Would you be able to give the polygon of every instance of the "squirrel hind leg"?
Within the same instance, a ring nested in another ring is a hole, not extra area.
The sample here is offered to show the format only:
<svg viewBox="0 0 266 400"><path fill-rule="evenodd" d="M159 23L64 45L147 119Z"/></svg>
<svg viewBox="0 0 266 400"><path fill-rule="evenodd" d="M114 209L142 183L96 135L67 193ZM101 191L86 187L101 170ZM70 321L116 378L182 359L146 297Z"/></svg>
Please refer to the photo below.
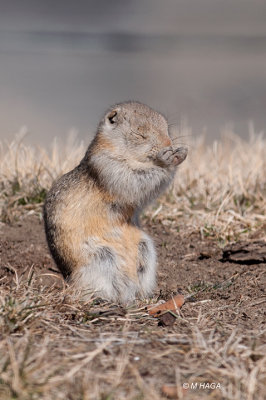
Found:
<svg viewBox="0 0 266 400"><path fill-rule="evenodd" d="M127 303L134 300L138 289L136 282L131 281L128 277L123 275L119 267L117 257L113 249L106 246L99 246L92 255L88 264L81 267L74 273L71 280L76 288L80 289L84 292L86 297L86 292L91 295L93 293L97 296L110 301L126 304Z"/></svg>
<svg viewBox="0 0 266 400"><path fill-rule="evenodd" d="M154 245L152 239L146 234L142 231L142 238L139 244L138 249L138 268L137 270L140 288L139 293L144 297L150 296L155 287L156 283L156 253Z"/></svg>

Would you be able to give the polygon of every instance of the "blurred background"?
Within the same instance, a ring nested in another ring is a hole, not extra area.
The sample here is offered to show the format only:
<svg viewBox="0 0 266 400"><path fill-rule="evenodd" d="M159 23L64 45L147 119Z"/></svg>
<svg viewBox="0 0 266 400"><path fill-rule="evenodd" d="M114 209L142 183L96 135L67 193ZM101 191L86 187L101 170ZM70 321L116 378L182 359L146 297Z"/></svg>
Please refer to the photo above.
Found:
<svg viewBox="0 0 266 400"><path fill-rule="evenodd" d="M266 0L85 0L16 0L0 2L0 139L12 139L21 126L26 125L29 131L27 142L48 146L55 135L63 140L74 127L79 133L79 137L87 142L93 135L100 117L107 107L115 103L131 99L143 102L164 113L169 118L169 123L178 125L187 123L195 137L205 131L208 141L218 138L222 130L228 125L243 137L247 137L251 120L257 132L266 128Z"/></svg>

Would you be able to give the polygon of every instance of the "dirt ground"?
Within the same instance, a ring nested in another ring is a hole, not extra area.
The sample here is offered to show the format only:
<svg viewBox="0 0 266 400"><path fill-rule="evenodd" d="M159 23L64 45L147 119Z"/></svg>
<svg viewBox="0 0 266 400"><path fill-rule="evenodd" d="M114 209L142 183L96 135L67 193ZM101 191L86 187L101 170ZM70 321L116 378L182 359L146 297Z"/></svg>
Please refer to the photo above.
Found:
<svg viewBox="0 0 266 400"><path fill-rule="evenodd" d="M223 320L232 324L243 330L249 329L254 326L262 328L266 321L266 309L262 307L262 301L266 295L266 276L265 263L251 264L247 261L248 265L223 261L223 252L213 240L201 238L200 233L178 232L173 224L170 228L158 222L155 224L148 221L143 223L147 232L154 238L158 253L158 287L156 293L159 298L166 299L174 293L188 294L190 292L197 294L197 300L210 300L204 307L211 313L211 308L215 310L220 306L226 305L226 312L223 316ZM24 219L12 225L1 224L0 252L1 262L0 278L7 284L7 278L13 280L14 272L11 267L16 269L20 275L27 273L31 267L36 275L54 273L59 273L49 253L46 242L42 220L35 215ZM193 304L186 304L182 310L187 317L193 312ZM45 283L49 282L54 277L47 277Z"/></svg>
<svg viewBox="0 0 266 400"><path fill-rule="evenodd" d="M243 363L252 362L252 369L257 368L263 356L260 349L265 343L266 299L265 272L265 259L253 257L229 261L214 239L203 237L200 233L181 226L180 221L173 221L168 225L158 219L154 221L146 217L143 221L144 229L154 238L158 253L158 286L153 301L160 299L168 300L175 293L182 293L187 300L182 308L181 315L167 326L158 326L158 320L149 317L145 318L145 309L138 320L127 322L127 335L139 338L126 349L131 363L124 367L120 384L109 393L110 383L102 377L102 388L99 392L99 399L124 399L160 398L164 396L161 391L164 384L173 384L182 386L186 382L212 382L216 378L215 382L220 379L215 373L227 367L220 360L213 370L204 351L199 350L205 341L211 344L210 332L217 334L218 340L226 353L231 340L239 338L238 343L251 350L246 359L242 353ZM32 215L25 217L11 225L0 223L0 294L2 289L16 285L16 281L28 277L30 269L34 272L36 288L54 286L59 292L63 286L61 276L52 260L47 247L44 234L43 223L40 217ZM232 382L224 372L221 377L224 390L204 388L177 392L173 398L236 398L263 399L260 387L255 388L244 388L244 373L239 377L242 387L238 390L230 389ZM118 337L125 329L123 318L128 312L120 307L110 308L107 314L84 326L93 339L115 331ZM106 361L104 368L100 358L94 358L94 369L104 373L107 364L112 369L119 351L116 347L111 355L107 348L104 353ZM194 346L192 351L191 338L199 329L201 333L203 343ZM248 243L259 243L261 254L265 254L265 241L254 236ZM71 397L68 392L65 399L91 398L79 395ZM116 317L116 325L108 324L109 315ZM133 394L132 386L138 386L138 394ZM190 364L186 364L184 360L190 354ZM126 382L127 389L123 386L122 381ZM251 370L251 366L247 366L247 372ZM60 317L65 318L63 310ZM73 324L76 317L72 314ZM25 333L22 329L20 336ZM258 379L259 385L263 383Z"/></svg>

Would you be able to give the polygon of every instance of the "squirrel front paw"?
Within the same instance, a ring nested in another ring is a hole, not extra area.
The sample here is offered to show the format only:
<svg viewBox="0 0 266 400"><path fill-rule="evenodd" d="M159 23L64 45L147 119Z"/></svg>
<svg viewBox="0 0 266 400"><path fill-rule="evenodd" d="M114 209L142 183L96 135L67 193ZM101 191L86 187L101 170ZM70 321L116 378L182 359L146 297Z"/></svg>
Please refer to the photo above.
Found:
<svg viewBox="0 0 266 400"><path fill-rule="evenodd" d="M156 158L158 163L163 166L165 167L170 166L176 166L180 164L186 159L188 151L187 148L183 147L174 148L170 146L163 149L159 151Z"/></svg>

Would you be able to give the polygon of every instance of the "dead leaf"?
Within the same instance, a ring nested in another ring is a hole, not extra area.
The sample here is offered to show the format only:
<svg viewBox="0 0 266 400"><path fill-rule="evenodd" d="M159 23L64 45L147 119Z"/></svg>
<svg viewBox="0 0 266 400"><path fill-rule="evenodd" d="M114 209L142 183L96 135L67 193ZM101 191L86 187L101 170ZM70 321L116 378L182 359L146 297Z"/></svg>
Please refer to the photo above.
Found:
<svg viewBox="0 0 266 400"><path fill-rule="evenodd" d="M175 322L176 318L172 313L168 312L167 312L160 315L159 316L159 321L158 326L173 326Z"/></svg>
<svg viewBox="0 0 266 400"><path fill-rule="evenodd" d="M148 309L149 314L155 317L158 317L162 312L167 311L177 311L181 308L185 301L184 296L180 294L173 296L172 299L171 299L164 303L156 306L150 306Z"/></svg>

